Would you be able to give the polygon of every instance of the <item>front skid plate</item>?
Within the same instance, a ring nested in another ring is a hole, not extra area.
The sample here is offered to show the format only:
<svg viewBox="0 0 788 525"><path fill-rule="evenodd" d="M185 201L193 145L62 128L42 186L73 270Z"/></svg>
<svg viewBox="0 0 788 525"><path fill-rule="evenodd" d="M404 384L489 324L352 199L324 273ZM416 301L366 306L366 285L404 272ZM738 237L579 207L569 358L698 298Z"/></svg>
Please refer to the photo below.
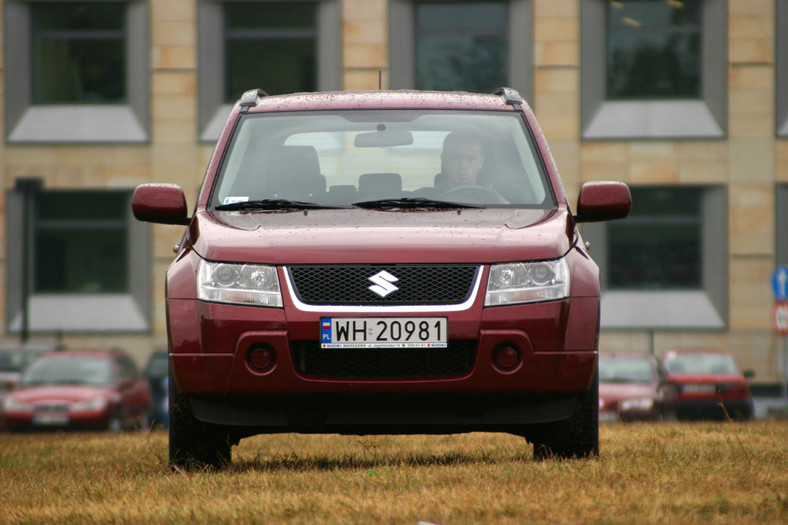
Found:
<svg viewBox="0 0 788 525"><path fill-rule="evenodd" d="M274 396L255 405L230 403L226 400L191 398L195 418L209 423L227 426L254 427L259 432L345 433L350 434L398 434L488 431L520 425L546 423L565 419L571 416L577 404L577 395L565 394L547 397L537 396L497 397L488 395L464 396L456 395L426 396L417 400L407 396L387 396L371 399L366 395L363 404L348 398L326 399L322 395L319 404L304 398L302 403L292 400L274 405Z"/></svg>

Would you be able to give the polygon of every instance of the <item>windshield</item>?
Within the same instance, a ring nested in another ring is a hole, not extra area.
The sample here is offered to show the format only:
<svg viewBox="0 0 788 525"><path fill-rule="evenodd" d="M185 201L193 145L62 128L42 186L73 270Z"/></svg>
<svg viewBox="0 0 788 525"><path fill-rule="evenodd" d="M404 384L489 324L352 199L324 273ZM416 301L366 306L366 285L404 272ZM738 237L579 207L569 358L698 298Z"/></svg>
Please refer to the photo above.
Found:
<svg viewBox="0 0 788 525"><path fill-rule="evenodd" d="M685 354L670 354L664 359L664 364L668 371L673 374L741 374L738 367L732 356L726 354L704 353L687 353Z"/></svg>
<svg viewBox="0 0 788 525"><path fill-rule="evenodd" d="M26 386L39 385L77 385L112 386L114 382L114 373L112 361L108 358L89 356L70 356L38 359L27 368L19 383Z"/></svg>
<svg viewBox="0 0 788 525"><path fill-rule="evenodd" d="M599 361L599 377L600 381L614 383L650 383L655 381L655 372L650 362L647 358L628 357L612 357L600 356Z"/></svg>
<svg viewBox="0 0 788 525"><path fill-rule="evenodd" d="M243 116L233 138L220 175L213 189L212 206L224 209L251 209L255 206L272 209L313 205L332 207L350 206L360 203L366 207L421 206L441 207L445 202L486 206L507 206L553 208L555 202L521 116L511 112L484 112L405 110L354 110L352 111L255 114Z"/></svg>

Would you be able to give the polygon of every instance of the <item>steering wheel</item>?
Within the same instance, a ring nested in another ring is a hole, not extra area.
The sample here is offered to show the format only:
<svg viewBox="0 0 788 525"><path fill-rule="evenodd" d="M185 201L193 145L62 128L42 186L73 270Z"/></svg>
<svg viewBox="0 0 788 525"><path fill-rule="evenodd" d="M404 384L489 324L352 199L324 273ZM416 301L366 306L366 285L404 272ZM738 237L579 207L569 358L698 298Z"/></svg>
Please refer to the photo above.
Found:
<svg viewBox="0 0 788 525"><path fill-rule="evenodd" d="M441 194L442 199L464 203L477 204L510 204L510 202L494 189L489 187L472 184L465 184L449 189Z"/></svg>

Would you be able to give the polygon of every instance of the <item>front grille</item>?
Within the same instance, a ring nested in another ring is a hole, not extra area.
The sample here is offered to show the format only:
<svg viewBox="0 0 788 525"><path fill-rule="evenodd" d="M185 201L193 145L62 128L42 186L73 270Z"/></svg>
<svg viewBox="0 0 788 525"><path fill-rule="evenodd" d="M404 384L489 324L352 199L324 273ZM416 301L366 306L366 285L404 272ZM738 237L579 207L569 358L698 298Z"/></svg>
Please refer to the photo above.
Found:
<svg viewBox="0 0 788 525"><path fill-rule="evenodd" d="M317 341L292 341L291 346L291 355L297 371L301 376L319 378L348 379L416 379L456 377L468 374L472 369L476 354L476 342L472 340L451 340L448 348L347 349L322 349Z"/></svg>
<svg viewBox="0 0 788 525"><path fill-rule="evenodd" d="M298 265L287 267L294 288L293 292L303 303L313 305L410 305L439 304L444 305L464 303L471 295L478 266L474 265ZM397 279L390 284L397 289L383 297L369 289L376 283L369 279L382 271L388 272Z"/></svg>

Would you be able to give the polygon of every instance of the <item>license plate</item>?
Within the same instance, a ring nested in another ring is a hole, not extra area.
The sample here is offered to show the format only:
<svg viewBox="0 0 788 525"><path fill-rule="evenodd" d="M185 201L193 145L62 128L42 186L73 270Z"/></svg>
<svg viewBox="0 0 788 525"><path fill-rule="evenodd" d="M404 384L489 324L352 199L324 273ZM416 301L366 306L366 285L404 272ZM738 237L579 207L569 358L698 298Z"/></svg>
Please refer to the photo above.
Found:
<svg viewBox="0 0 788 525"><path fill-rule="evenodd" d="M42 411L38 412L35 412L33 416L33 424L44 426L56 426L67 425L69 422L69 415L67 411Z"/></svg>
<svg viewBox="0 0 788 525"><path fill-rule="evenodd" d="M446 348L448 339L447 318L443 317L337 317L333 318L321 318L321 348Z"/></svg>
<svg viewBox="0 0 788 525"><path fill-rule="evenodd" d="M619 421L619 416L617 412L603 411L599 411L598 418L599 422L615 422Z"/></svg>
<svg viewBox="0 0 788 525"><path fill-rule="evenodd" d="M683 393L707 394L716 392L716 384L695 384L691 383L685 385L683 389Z"/></svg>

